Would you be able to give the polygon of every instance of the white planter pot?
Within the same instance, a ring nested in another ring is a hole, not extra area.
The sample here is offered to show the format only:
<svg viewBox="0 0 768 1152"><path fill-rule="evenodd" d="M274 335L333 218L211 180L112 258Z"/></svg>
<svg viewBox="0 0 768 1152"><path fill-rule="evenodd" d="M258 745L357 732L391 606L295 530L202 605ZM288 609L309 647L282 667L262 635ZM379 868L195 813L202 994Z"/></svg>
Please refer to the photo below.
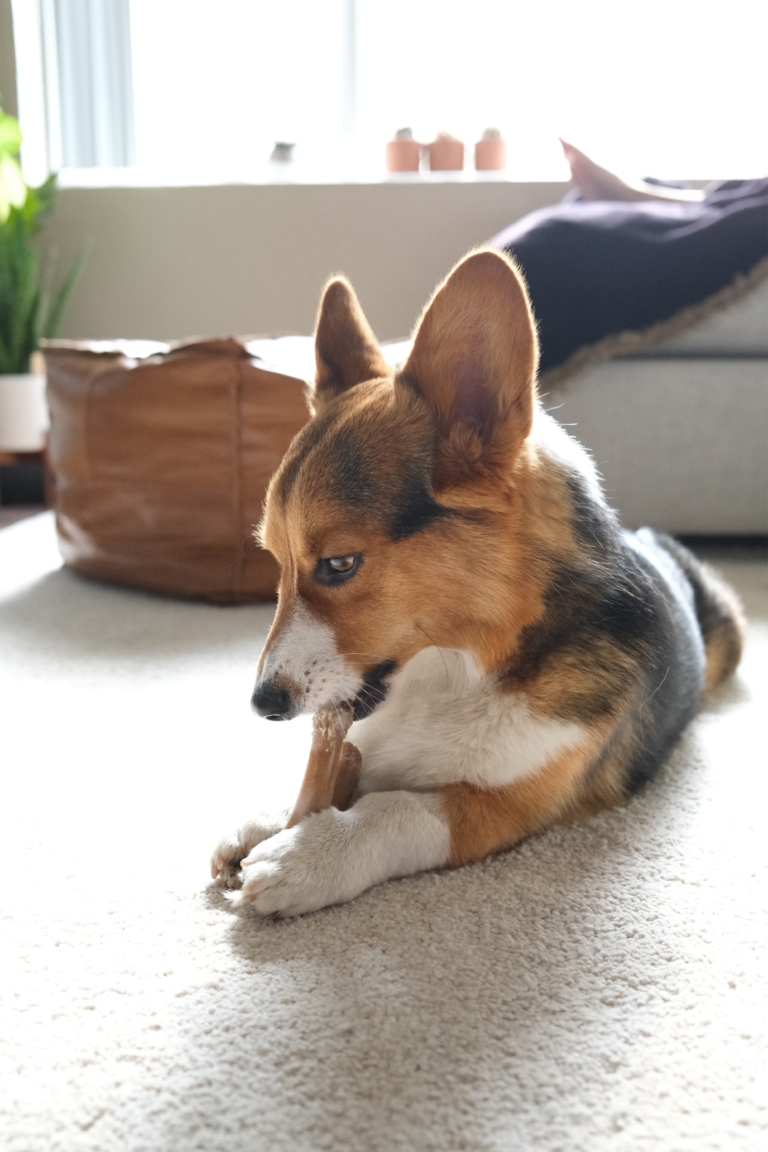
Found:
<svg viewBox="0 0 768 1152"><path fill-rule="evenodd" d="M40 451L44 446L45 436L50 424L45 390L46 378L43 374L0 375L0 451L11 452L29 452Z"/></svg>

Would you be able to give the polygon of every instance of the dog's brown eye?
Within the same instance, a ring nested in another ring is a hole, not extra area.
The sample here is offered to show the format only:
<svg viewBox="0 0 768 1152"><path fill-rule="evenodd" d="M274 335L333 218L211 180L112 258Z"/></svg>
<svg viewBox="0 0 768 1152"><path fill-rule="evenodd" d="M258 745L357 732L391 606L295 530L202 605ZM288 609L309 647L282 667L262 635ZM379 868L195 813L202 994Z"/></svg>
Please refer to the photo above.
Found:
<svg viewBox="0 0 768 1152"><path fill-rule="evenodd" d="M328 563L333 570L337 572L344 573L348 572L355 564L355 554L351 554L341 557L332 557L328 559Z"/></svg>
<svg viewBox="0 0 768 1152"><path fill-rule="evenodd" d="M314 579L319 583L330 586L340 584L351 578L357 571L362 561L362 553L352 553L347 555L322 558L317 561L313 574Z"/></svg>

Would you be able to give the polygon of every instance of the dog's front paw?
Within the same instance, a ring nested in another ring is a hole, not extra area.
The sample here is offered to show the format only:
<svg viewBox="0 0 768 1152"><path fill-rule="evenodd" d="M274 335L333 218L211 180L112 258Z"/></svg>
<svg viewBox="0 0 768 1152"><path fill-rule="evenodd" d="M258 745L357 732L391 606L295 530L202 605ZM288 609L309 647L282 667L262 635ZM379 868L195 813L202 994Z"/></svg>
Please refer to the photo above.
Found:
<svg viewBox="0 0 768 1152"><path fill-rule="evenodd" d="M316 910L349 897L357 893L344 891L345 885L339 883L338 866L341 862L335 859L335 835L338 813L331 809L321 813L310 816L293 828L286 829L255 847L242 864L242 899L264 916L289 917Z"/></svg>
<svg viewBox="0 0 768 1152"><path fill-rule="evenodd" d="M231 836L225 838L218 844L211 857L211 875L218 887L239 888L242 882L241 863L256 846L278 833L284 826L288 818L288 813L284 812L271 817L265 817L246 823Z"/></svg>
<svg viewBox="0 0 768 1152"><path fill-rule="evenodd" d="M395 792L367 794L345 812L332 807L306 817L298 824L261 841L242 861L242 891L237 897L264 916L290 917L351 900L367 889L387 879L445 865L450 857L450 833L434 795Z"/></svg>

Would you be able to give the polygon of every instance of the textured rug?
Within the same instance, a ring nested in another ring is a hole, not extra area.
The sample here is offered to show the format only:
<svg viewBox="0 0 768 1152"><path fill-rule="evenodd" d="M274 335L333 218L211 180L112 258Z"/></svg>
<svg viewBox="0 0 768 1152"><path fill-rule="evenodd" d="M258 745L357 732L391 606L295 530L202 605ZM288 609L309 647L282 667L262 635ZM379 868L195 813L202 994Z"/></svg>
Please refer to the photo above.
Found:
<svg viewBox="0 0 768 1152"><path fill-rule="evenodd" d="M745 599L752 622L743 670L712 710L695 722L655 784L627 807L542 836L509 853L460 870L390 882L346 905L283 923L261 922L233 909L208 883L208 856L219 835L260 809L292 802L310 739L307 724L269 725L250 716L248 701L257 657L272 615L269 607L223 609L156 598L90 583L60 568L49 514L0 531L0 709L2 904L0 1147L6 1152L241 1152L491 1150L696 1152L768 1148L765 711L768 641L764 564L747 561L722 565Z"/></svg>

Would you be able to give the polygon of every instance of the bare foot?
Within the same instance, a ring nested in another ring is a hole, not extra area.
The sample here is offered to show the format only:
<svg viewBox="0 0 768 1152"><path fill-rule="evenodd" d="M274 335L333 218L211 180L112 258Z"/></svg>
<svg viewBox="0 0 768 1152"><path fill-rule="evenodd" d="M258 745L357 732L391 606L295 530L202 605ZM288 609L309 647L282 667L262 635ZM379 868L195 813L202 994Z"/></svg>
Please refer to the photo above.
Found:
<svg viewBox="0 0 768 1152"><path fill-rule="evenodd" d="M606 169L598 165L578 149L561 139L563 151L571 169L572 180L584 201L649 201L700 202L703 198L703 192L699 190L666 188L641 182L628 183Z"/></svg>

